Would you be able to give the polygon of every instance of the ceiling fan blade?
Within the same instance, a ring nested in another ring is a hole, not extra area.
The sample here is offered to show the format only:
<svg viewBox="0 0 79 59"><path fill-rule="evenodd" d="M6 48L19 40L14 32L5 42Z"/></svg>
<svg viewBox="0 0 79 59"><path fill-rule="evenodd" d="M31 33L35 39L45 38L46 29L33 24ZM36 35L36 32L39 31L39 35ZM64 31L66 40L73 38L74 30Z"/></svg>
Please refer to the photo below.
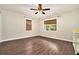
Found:
<svg viewBox="0 0 79 59"><path fill-rule="evenodd" d="M43 9L43 11L47 11L51 9L49 8L45 8L47 9Z"/></svg>
<svg viewBox="0 0 79 59"><path fill-rule="evenodd" d="M37 14L39 12L34 13Z"/></svg>
<svg viewBox="0 0 79 59"><path fill-rule="evenodd" d="M32 9L29 10L38 10L36 9L30 8Z"/></svg>
<svg viewBox="0 0 79 59"><path fill-rule="evenodd" d="M42 14L45 14L45 12L42 12Z"/></svg>

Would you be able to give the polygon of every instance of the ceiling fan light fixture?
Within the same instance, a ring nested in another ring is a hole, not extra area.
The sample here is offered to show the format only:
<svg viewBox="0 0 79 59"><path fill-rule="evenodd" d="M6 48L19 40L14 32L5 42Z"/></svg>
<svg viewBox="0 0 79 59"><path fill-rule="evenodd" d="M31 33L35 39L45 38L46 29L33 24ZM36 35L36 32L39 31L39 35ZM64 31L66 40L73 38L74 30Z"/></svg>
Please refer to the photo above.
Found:
<svg viewBox="0 0 79 59"><path fill-rule="evenodd" d="M51 9L49 8L44 8L43 9L42 4L38 4L38 5L37 9L30 8L32 9L29 10L33 10L37 11L35 14L39 13L37 12L42 12L42 14L44 14L46 13L42 11L47 11Z"/></svg>

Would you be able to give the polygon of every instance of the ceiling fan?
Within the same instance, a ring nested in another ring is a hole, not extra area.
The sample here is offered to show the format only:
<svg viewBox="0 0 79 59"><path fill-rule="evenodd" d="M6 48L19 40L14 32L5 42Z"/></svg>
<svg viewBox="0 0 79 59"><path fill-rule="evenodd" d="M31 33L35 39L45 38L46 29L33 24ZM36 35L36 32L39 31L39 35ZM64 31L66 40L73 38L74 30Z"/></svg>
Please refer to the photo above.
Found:
<svg viewBox="0 0 79 59"><path fill-rule="evenodd" d="M38 11L34 13L37 14L38 12L42 12L42 14L45 14L44 10L45 11L47 11L51 9L49 8L44 8L43 9L42 4L38 4L38 5L37 9L32 8L29 10L33 10Z"/></svg>

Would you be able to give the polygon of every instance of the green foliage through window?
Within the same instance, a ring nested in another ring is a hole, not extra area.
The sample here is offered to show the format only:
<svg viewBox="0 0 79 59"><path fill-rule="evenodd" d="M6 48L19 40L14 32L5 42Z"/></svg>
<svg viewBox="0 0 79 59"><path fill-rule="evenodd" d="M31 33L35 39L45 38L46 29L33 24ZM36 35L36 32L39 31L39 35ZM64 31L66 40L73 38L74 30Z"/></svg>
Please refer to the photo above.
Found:
<svg viewBox="0 0 79 59"><path fill-rule="evenodd" d="M52 30L50 31L56 31L57 29L57 24L56 19L52 20L48 20L44 21L44 26L46 27L43 27L47 30L46 31Z"/></svg>

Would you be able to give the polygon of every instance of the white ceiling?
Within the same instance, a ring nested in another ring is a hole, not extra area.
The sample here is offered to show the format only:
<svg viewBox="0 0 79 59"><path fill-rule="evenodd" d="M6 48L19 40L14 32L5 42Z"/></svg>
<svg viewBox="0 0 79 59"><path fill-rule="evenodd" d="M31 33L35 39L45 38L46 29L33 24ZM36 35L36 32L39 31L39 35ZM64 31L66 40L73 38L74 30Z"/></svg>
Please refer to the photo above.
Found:
<svg viewBox="0 0 79 59"><path fill-rule="evenodd" d="M33 16L34 17L35 15L35 18L41 18L43 15L43 18L49 17L54 15L58 15L57 16L63 13L71 11L78 10L79 8L79 4L43 4L43 8L50 8L50 11L45 11L46 14L44 16L42 13L38 13L36 16L35 13L37 11L30 10L30 8L36 8L37 6L37 4L14 4L16 5L12 4L3 4L5 5L0 5L0 7L6 9L18 12L25 14L30 17Z"/></svg>

